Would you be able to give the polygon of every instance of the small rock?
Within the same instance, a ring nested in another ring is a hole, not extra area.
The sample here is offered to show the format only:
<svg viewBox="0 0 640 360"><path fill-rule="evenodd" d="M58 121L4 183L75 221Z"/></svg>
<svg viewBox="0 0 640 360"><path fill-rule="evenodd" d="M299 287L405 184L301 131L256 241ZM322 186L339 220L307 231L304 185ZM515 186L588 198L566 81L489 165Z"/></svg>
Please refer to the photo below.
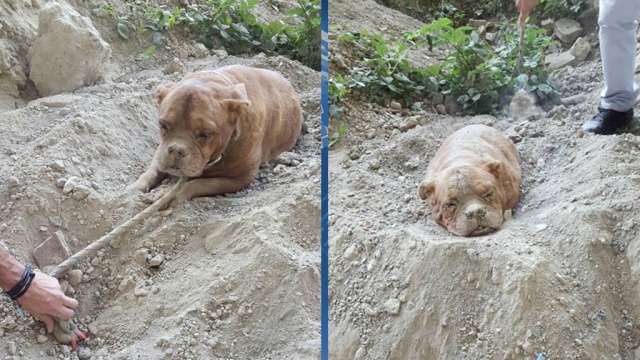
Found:
<svg viewBox="0 0 640 360"><path fill-rule="evenodd" d="M561 99L561 104L565 106L569 106L581 104L586 103L587 99L586 95L582 94L578 94L572 96L566 97Z"/></svg>
<svg viewBox="0 0 640 360"><path fill-rule="evenodd" d="M118 287L118 291L122 293L125 292L129 291L131 289L135 286L135 282L131 276L126 276L121 282Z"/></svg>
<svg viewBox="0 0 640 360"><path fill-rule="evenodd" d="M395 298L391 298L384 303L384 307L387 313L394 315L398 314L400 310L400 306L401 304L399 300Z"/></svg>
<svg viewBox="0 0 640 360"><path fill-rule="evenodd" d="M63 161L61 160L53 160L55 161L51 164L50 165L51 169L52 169L55 171L61 172L65 170L65 166Z"/></svg>
<svg viewBox="0 0 640 360"><path fill-rule="evenodd" d="M83 348L78 348L77 353L79 360L89 360L92 356L93 355L91 349L86 347L81 347Z"/></svg>
<svg viewBox="0 0 640 360"><path fill-rule="evenodd" d="M570 45L574 43L578 37L582 35L583 30L578 22L572 19L567 18L563 18L558 20L554 23L554 27L555 33L559 40L563 42L566 45Z"/></svg>
<svg viewBox="0 0 640 360"><path fill-rule="evenodd" d="M574 341L577 346L581 346L583 343L581 340L576 338Z"/></svg>
<svg viewBox="0 0 640 360"><path fill-rule="evenodd" d="M354 260L357 255L357 249L355 244L352 244L346 249L343 255L344 258L348 260Z"/></svg>
<svg viewBox="0 0 640 360"><path fill-rule="evenodd" d="M149 254L148 255L148 250L144 248L140 248L142 249L139 249L135 252L134 257L136 262L143 265L144 264L147 262Z"/></svg>
<svg viewBox="0 0 640 360"><path fill-rule="evenodd" d="M166 65L163 71L163 74L168 75L170 75L176 73L182 74L186 72L181 62L178 59L174 59Z"/></svg>
<svg viewBox="0 0 640 360"><path fill-rule="evenodd" d="M18 178L14 176L12 176L7 180L7 184L9 188L14 188L18 186L19 186L20 182Z"/></svg>
<svg viewBox="0 0 640 360"><path fill-rule="evenodd" d="M555 69L560 69L569 66L573 66L577 62L577 58L569 51L564 51L566 52L550 54L545 57L545 62L550 68Z"/></svg>
<svg viewBox="0 0 640 360"><path fill-rule="evenodd" d="M78 177L74 176L73 176L66 180L66 181L63 187L63 193L66 194L67 194L73 191L73 190L78 184L80 180Z"/></svg>
<svg viewBox="0 0 640 360"><path fill-rule="evenodd" d="M444 104L439 104L435 106L435 108L438 114L445 114L447 113L446 106L445 108Z"/></svg>
<svg viewBox="0 0 640 360"><path fill-rule="evenodd" d="M419 124L421 117L422 116L412 116L408 118L407 118L403 124L400 128L401 131L406 131L415 127Z"/></svg>
<svg viewBox="0 0 640 360"><path fill-rule="evenodd" d="M91 323L87 325L87 328L90 334L95 335L97 335L99 331L99 327L95 323Z"/></svg>
<svg viewBox="0 0 640 360"><path fill-rule="evenodd" d="M209 51L205 45L200 43L197 43L195 46L194 50L194 54L196 58L203 58L209 55Z"/></svg>
<svg viewBox="0 0 640 360"><path fill-rule="evenodd" d="M68 277L69 284L70 284L75 287L79 285L82 281L83 276L83 272L79 269L74 269L69 272Z"/></svg>
<svg viewBox="0 0 640 360"><path fill-rule="evenodd" d="M141 287L135 289L134 294L137 297L145 297L149 294L149 290L145 288Z"/></svg>
<svg viewBox="0 0 640 360"><path fill-rule="evenodd" d="M56 181L56 186L59 188L63 189L67 181L67 179L65 178L58 178Z"/></svg>
<svg viewBox="0 0 640 360"><path fill-rule="evenodd" d="M86 186L82 185L78 185L73 188L73 198L79 201L84 199L89 196L90 192L91 194L91 189Z"/></svg>
<svg viewBox="0 0 640 360"><path fill-rule="evenodd" d="M533 354L533 344L532 344L528 341L526 341L522 346L523 349L525 354Z"/></svg>
<svg viewBox="0 0 640 360"><path fill-rule="evenodd" d="M433 96L432 100L431 100L433 105L445 104L444 103L444 95L440 93L435 93Z"/></svg>
<svg viewBox="0 0 640 360"><path fill-rule="evenodd" d="M534 228L534 232L540 232L546 229L549 226L546 224L536 224Z"/></svg>
<svg viewBox="0 0 640 360"><path fill-rule="evenodd" d="M6 329L9 330L13 329L16 327L16 323L14 318L12 317L8 317L0 321L0 328Z"/></svg>
<svg viewBox="0 0 640 360"><path fill-rule="evenodd" d="M456 101L454 97L450 95L446 95L444 99L444 105L446 109L447 114L451 115L457 113L458 109L458 106Z"/></svg>
<svg viewBox="0 0 640 360"><path fill-rule="evenodd" d="M164 261L164 257L161 255L155 255L149 262L149 266L152 267L156 267L160 266L163 262Z"/></svg>
<svg viewBox="0 0 640 360"><path fill-rule="evenodd" d="M555 23L553 19L546 19L541 21L541 26L548 31L552 31L554 27L554 23Z"/></svg>
<svg viewBox="0 0 640 360"><path fill-rule="evenodd" d="M59 231L44 241L42 244L35 248L33 255L40 269L41 268L59 264L71 256L71 252L65 238L63 233Z"/></svg>
<svg viewBox="0 0 640 360"><path fill-rule="evenodd" d="M16 355L17 351L17 346L15 342L14 341L10 341L8 344L8 351L11 356Z"/></svg>
<svg viewBox="0 0 640 360"><path fill-rule="evenodd" d="M37 340L38 343L44 343L48 341L48 340L47 336L43 335L38 335L36 340Z"/></svg>
<svg viewBox="0 0 640 360"><path fill-rule="evenodd" d="M402 106L399 102L395 101L393 101L390 103L390 107L395 110L402 110Z"/></svg>
<svg viewBox="0 0 640 360"><path fill-rule="evenodd" d="M575 57L578 62L584 61L590 53L591 47L589 43L585 38L579 37L575 42L571 48L570 53Z"/></svg>

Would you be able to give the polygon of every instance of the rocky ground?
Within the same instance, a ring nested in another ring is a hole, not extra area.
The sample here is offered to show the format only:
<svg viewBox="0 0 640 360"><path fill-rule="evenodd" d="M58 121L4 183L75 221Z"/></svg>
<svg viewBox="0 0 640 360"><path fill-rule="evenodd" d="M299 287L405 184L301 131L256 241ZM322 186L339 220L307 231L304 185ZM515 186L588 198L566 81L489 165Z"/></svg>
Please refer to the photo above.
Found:
<svg viewBox="0 0 640 360"><path fill-rule="evenodd" d="M63 10L52 15L54 19L66 18L79 32L70 36L87 36L86 48L75 49L77 63L60 63L58 57L64 48L65 31L58 29L61 38L38 40L38 15L48 2L35 0L28 2L0 1L0 173L0 239L22 261L37 265L32 254L35 248L57 231L62 234L73 254L147 207L149 196L125 190L146 168L158 143L159 132L155 115L155 89L159 84L180 79L184 73L229 64L243 64L277 70L291 81L299 94L305 113L305 131L294 151L262 167L259 176L248 189L226 196L196 199L173 210L172 214L156 215L81 264L62 280L63 289L80 302L76 319L80 329L89 333L89 338L75 353L46 334L42 326L4 297L0 297L0 359L315 359L319 357L319 166L320 77L317 72L282 57L232 57L223 50L209 51L186 37L169 36L168 45L146 60L139 56L149 45L119 41L110 19L91 18L85 2L60 3ZM69 72L64 83L52 81L52 70ZM277 8L269 6L262 16L278 16ZM37 57L50 60L38 66ZM52 96L38 97L38 90ZM79 88L71 91L61 85ZM44 67L40 74L34 69Z"/></svg>
<svg viewBox="0 0 640 360"><path fill-rule="evenodd" d="M354 101L346 104L343 120L348 129L345 136L330 153L330 339L332 359L640 359L640 273L640 256L638 200L640 196L640 141L637 121L621 135L595 136L582 133L580 126L595 111L602 82L595 23L583 22L583 37L591 44L591 52L583 63L576 59L562 67L557 76L562 86L562 104L541 106L516 115L467 117L437 114L435 109L419 112ZM432 220L428 208L418 200L417 189L429 162L444 139L462 126L475 123L489 124L505 132L515 141L523 162L522 196L510 220L495 234L472 238L454 237ZM403 29L416 21L367 0L330 2L331 23L338 29L358 26L359 20L342 14L385 13L378 17L367 16L369 28ZM348 51L329 45L350 63L357 62ZM567 44L555 51L567 51L573 45Z"/></svg>

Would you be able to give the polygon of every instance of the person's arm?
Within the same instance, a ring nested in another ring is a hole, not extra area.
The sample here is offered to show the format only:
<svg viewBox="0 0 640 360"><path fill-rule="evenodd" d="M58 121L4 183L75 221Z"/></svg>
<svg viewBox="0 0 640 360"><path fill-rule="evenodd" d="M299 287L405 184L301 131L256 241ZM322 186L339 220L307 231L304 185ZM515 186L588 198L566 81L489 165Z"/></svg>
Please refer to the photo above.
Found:
<svg viewBox="0 0 640 360"><path fill-rule="evenodd" d="M36 271L35 276L26 292L17 299L18 304L37 319L44 322L49 333L53 331L54 325L53 316L65 320L71 319L74 315L74 309L79 305L77 301L64 295L57 279L43 273ZM0 287L6 292L10 291L21 279L25 270L25 266L16 259L0 244Z"/></svg>
<svg viewBox="0 0 640 360"><path fill-rule="evenodd" d="M523 26L526 19L529 15L533 8L538 4L538 0L515 0L515 5L518 10L520 10L520 14L519 21L520 26Z"/></svg>
<svg viewBox="0 0 640 360"><path fill-rule="evenodd" d="M12 256L5 248L1 243L0 245L0 286L3 291L7 292L20 281L25 269L25 267Z"/></svg>

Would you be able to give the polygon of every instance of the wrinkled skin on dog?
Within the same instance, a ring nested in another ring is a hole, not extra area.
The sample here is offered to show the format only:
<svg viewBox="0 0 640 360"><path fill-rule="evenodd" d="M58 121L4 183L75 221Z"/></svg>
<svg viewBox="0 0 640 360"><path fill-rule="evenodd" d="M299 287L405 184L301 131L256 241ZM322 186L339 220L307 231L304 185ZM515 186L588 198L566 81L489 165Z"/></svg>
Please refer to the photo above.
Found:
<svg viewBox="0 0 640 360"><path fill-rule="evenodd" d="M196 72L187 76L177 83L169 83L157 89L158 117L161 134L161 140L148 169L131 187L147 192L154 188L168 175L191 178L168 206L173 206L196 197L210 196L238 191L248 186L257 174L261 163L271 160L283 152L292 150L301 132L303 116L299 101L291 84L279 74L270 70L234 65L211 71Z"/></svg>
<svg viewBox="0 0 640 360"><path fill-rule="evenodd" d="M419 185L418 196L429 206L433 219L453 234L461 236L474 236L488 234L499 229L504 221L504 212L513 209L519 198L521 175L520 158L513 142L503 134L494 128L482 125L471 125L458 130L446 139L428 166L425 179Z"/></svg>

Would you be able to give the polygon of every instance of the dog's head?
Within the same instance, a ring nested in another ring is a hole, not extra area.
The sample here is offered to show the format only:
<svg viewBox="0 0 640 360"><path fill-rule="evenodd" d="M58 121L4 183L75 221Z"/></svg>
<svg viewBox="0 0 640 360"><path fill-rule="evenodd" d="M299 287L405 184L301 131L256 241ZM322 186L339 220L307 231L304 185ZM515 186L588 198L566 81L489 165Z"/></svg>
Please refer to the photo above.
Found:
<svg viewBox="0 0 640 360"><path fill-rule="evenodd" d="M172 83L159 87L157 91L157 97L159 121L161 132L161 143L159 149L159 170L172 175L179 176L197 177L201 175L206 167L219 160L237 126L238 119L250 104L243 84L228 86L200 82L195 78L178 83Z"/></svg>
<svg viewBox="0 0 640 360"><path fill-rule="evenodd" d="M505 203L505 194L500 180L504 173L502 168L503 164L499 161L490 161L480 166L464 165L450 168L436 177L427 179L419 184L419 198L426 202L430 208L435 221L448 229L451 233L461 236L473 236L487 234L498 230L504 221L503 214Z"/></svg>

